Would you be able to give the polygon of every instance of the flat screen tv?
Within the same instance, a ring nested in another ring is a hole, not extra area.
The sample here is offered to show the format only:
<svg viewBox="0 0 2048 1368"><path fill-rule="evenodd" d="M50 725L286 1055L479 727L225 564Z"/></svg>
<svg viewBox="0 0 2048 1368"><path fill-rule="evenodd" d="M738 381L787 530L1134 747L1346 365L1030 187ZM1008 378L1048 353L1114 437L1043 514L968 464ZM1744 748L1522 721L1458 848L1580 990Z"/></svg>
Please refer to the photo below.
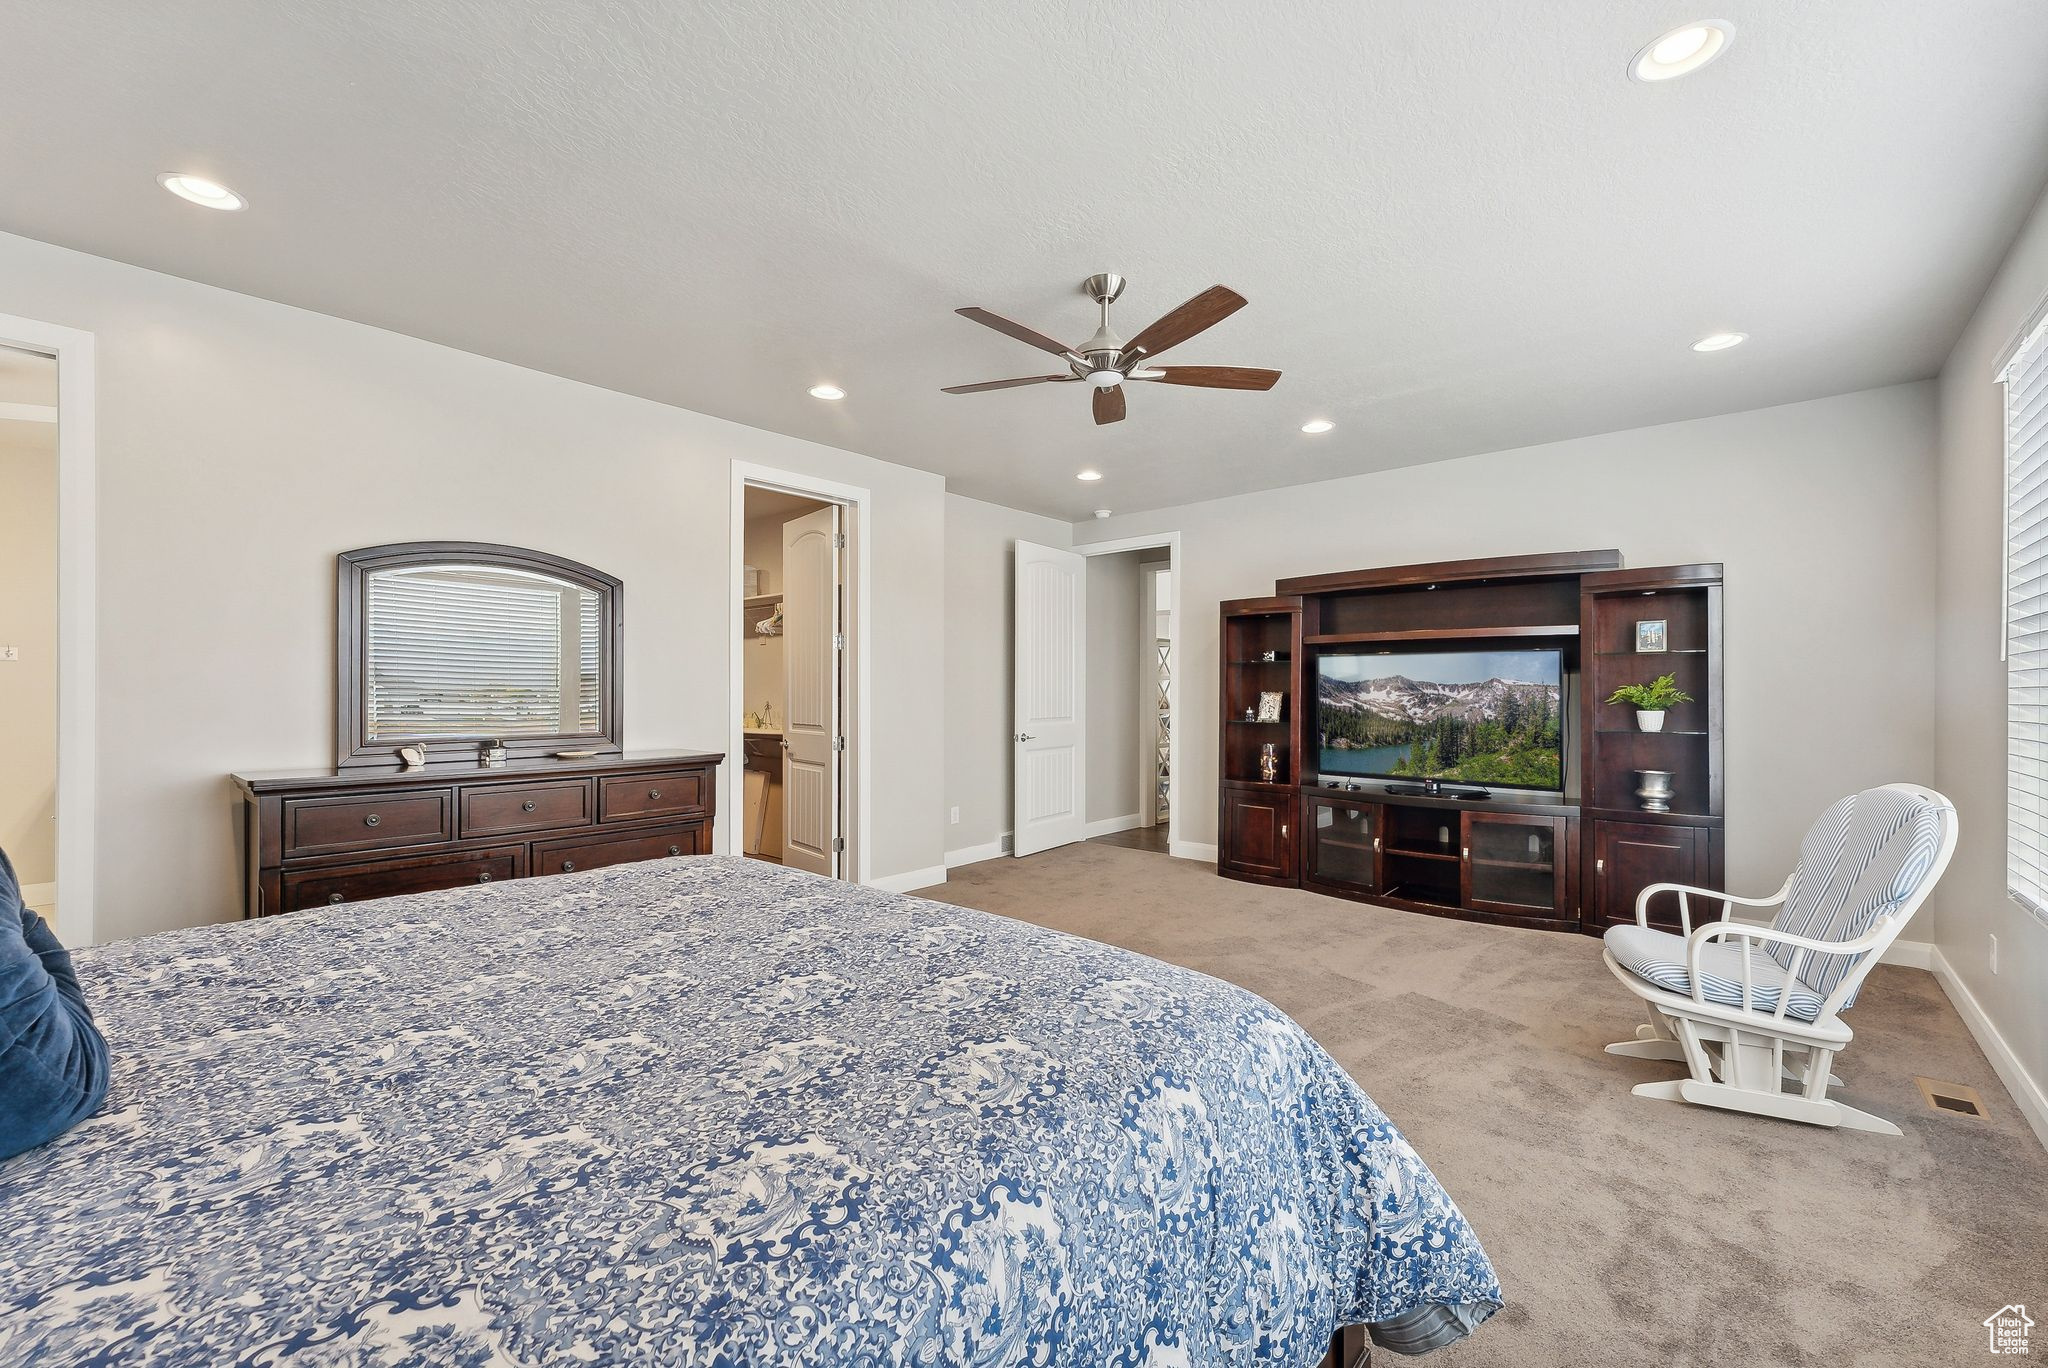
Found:
<svg viewBox="0 0 2048 1368"><path fill-rule="evenodd" d="M1398 780L1425 778L1487 786L1555 791L1562 790L1562 652L1556 648L1493 650L1323 654L1318 660L1318 707L1319 768L1324 775Z"/></svg>

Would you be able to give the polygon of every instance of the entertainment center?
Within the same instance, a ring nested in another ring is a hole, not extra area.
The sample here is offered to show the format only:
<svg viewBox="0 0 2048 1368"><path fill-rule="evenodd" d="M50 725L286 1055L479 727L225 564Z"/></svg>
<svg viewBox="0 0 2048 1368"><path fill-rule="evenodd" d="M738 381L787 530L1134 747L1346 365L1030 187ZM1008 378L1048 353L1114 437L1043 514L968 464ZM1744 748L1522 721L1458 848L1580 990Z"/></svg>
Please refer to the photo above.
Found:
<svg viewBox="0 0 2048 1368"><path fill-rule="evenodd" d="M1722 566L1713 563L1625 570L1619 551L1604 550L1413 565L1280 580L1273 595L1221 604L1219 873L1438 915L1593 934L1633 917L1637 892L1656 881L1721 887L1723 814ZM1610 695L1667 674L1684 698L1651 723ZM1652 922L1675 927L1674 899L1652 905Z"/></svg>

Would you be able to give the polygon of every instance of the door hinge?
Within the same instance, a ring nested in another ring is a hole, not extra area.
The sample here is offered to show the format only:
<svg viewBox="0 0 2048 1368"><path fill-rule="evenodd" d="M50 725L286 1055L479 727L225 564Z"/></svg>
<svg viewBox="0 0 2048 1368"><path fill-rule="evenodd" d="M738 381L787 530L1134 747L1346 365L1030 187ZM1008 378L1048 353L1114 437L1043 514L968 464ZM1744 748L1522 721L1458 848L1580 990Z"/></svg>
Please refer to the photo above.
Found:
<svg viewBox="0 0 2048 1368"><path fill-rule="evenodd" d="M843 632L835 632L833 640L833 646L836 651L843 651L845 648L845 637Z"/></svg>
<svg viewBox="0 0 2048 1368"><path fill-rule="evenodd" d="M835 853L843 853L846 847L845 837L841 836L836 836L833 841L833 849Z"/></svg>
<svg viewBox="0 0 2048 1368"><path fill-rule="evenodd" d="M833 751L843 753L846 749L846 738L843 736L838 736L834 738Z"/></svg>
<svg viewBox="0 0 2048 1368"><path fill-rule="evenodd" d="M836 532L834 538L834 545L835 549L845 549L847 545L847 538L845 532Z"/></svg>

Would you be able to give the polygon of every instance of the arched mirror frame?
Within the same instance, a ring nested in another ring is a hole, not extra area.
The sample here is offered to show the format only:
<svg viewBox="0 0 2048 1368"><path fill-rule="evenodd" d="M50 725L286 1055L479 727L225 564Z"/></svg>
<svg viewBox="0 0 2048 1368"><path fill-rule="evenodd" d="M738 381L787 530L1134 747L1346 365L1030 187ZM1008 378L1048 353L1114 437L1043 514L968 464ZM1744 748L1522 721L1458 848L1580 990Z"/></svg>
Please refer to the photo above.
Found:
<svg viewBox="0 0 2048 1368"><path fill-rule="evenodd" d="M477 760L483 739L502 739L510 758L535 758L571 748L609 754L620 753L622 678L622 581L591 567L548 553L506 545L455 541L393 543L343 552L337 557L337 768L396 765L399 746L421 746L431 763ZM368 576L377 571L446 563L495 566L563 579L599 595L600 733L493 737L475 736L369 737L366 706Z"/></svg>

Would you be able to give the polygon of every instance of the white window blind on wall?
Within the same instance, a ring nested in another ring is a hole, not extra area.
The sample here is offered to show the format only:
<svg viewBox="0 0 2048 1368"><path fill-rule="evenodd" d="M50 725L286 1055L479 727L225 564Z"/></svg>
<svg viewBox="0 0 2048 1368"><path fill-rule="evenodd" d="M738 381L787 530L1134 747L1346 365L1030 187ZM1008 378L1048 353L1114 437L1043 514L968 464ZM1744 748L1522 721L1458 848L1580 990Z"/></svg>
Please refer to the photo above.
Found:
<svg viewBox="0 0 2048 1368"><path fill-rule="evenodd" d="M2007 787L2007 869L2009 894L2039 917L2048 920L2048 322L2029 334L2002 373L2006 402L2006 483L2005 645L2008 699Z"/></svg>

